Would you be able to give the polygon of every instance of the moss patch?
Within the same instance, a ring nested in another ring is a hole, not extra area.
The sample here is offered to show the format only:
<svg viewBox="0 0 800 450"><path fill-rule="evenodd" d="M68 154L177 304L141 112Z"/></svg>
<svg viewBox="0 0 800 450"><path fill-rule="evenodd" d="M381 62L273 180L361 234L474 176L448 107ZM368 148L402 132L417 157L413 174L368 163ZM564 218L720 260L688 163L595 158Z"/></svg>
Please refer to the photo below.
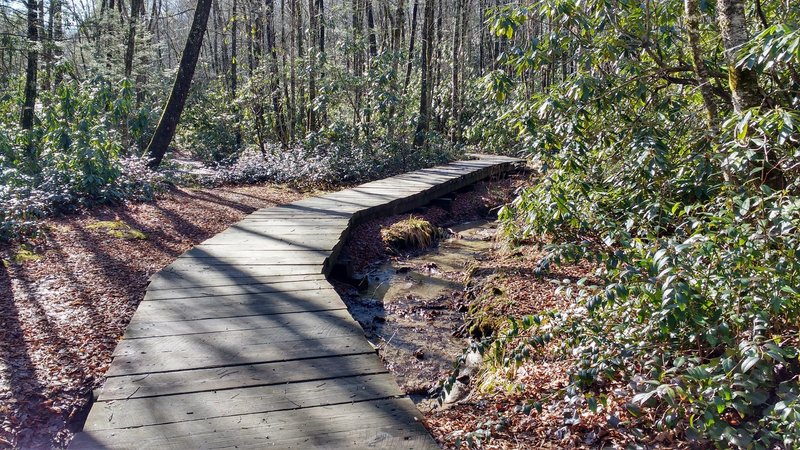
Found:
<svg viewBox="0 0 800 450"><path fill-rule="evenodd" d="M120 220L113 221L99 221L87 226L88 229L99 230L105 231L110 236L121 239L132 240L143 240L147 239L147 235L141 231L134 228L125 223Z"/></svg>
<svg viewBox="0 0 800 450"><path fill-rule="evenodd" d="M433 225L428 221L417 217L411 216L407 219L393 224L387 227L381 229L381 238L389 251L396 254L406 250L421 249L433 246L445 233L443 230Z"/></svg>
<svg viewBox="0 0 800 450"><path fill-rule="evenodd" d="M2 259L2 263L4 267L9 267L13 264L22 264L26 262L33 261L38 261L42 259L42 255L38 254L27 245L22 244L19 248L11 257L10 259Z"/></svg>

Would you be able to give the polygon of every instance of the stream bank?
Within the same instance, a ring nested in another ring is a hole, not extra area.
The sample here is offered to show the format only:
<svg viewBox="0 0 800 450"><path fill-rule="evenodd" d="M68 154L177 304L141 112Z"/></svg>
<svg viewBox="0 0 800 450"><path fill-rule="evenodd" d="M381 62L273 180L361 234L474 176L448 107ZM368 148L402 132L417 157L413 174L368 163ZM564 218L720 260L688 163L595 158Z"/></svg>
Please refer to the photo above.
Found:
<svg viewBox="0 0 800 450"><path fill-rule="evenodd" d="M354 273L345 281L333 281L354 318L360 323L366 335L402 388L425 414L438 407L437 398L441 382L451 373L453 361L469 346L469 336L464 325L465 315L469 308L469 300L465 290L467 278L476 262L486 257L497 244L496 212L499 207L512 199L515 189L525 179L523 174L499 180L479 183L471 188L415 212L372 221L356 227L340 258L349 262ZM430 248L393 254L381 239L381 230L411 217L423 219L446 231L438 244Z"/></svg>
<svg viewBox="0 0 800 450"><path fill-rule="evenodd" d="M368 339L378 350L387 367L396 377L402 389L409 394L421 410L428 411L436 406L436 396L441 380L448 376L453 362L470 343L463 333L464 313L469 308L464 294L465 270L473 261L482 257L495 245L496 222L483 220L470 222L451 227L452 234L428 251L406 257L395 258L371 265L356 274L357 278L366 281L361 289L346 289L342 294L352 315L362 326Z"/></svg>

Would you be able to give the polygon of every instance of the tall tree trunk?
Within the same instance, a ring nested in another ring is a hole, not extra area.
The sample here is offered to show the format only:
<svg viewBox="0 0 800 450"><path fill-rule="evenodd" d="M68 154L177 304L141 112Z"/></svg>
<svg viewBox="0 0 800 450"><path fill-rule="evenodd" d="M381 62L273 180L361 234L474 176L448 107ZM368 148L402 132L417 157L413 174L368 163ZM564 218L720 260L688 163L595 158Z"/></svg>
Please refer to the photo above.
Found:
<svg viewBox="0 0 800 450"><path fill-rule="evenodd" d="M367 19L368 25L368 31L369 49L370 61L374 60L377 55L377 41L375 29L375 23L373 6L371 0L366 0Z"/></svg>
<svg viewBox="0 0 800 450"><path fill-rule="evenodd" d="M451 82L452 86L451 95L451 109L450 113L453 123L450 135L451 141L455 142L457 140L458 116L459 86L459 69L460 35L461 10L464 6L462 0L455 0L455 9L453 17L452 55L452 65Z"/></svg>
<svg viewBox="0 0 800 450"><path fill-rule="evenodd" d="M63 40L63 7L62 0L52 0L51 19L51 42L53 45L53 53L52 53L54 60L58 60L62 57L62 52L58 44ZM63 71L56 66L54 77L53 89L55 89L61 84L63 77Z"/></svg>
<svg viewBox="0 0 800 450"><path fill-rule="evenodd" d="M281 53L282 66L281 75L283 80L284 104L288 110L286 113L286 125L290 142L294 142L295 136L294 122L292 119L293 109L292 94L289 90L289 83L287 77L287 48L287 44L285 20L285 12L286 0L281 0L281 47L283 50Z"/></svg>
<svg viewBox="0 0 800 450"><path fill-rule="evenodd" d="M230 62L228 54L228 48L225 36L225 24L226 22L223 16L222 7L220 9L219 0L214 1L214 9L215 25L216 31L215 36L222 36L219 40L221 55L221 73L224 85L227 86L229 79L229 68Z"/></svg>
<svg viewBox="0 0 800 450"><path fill-rule="evenodd" d="M318 63L319 67L318 74L319 81L321 84L325 76L324 70L324 66L327 60L326 55L325 43L326 35L326 25L324 5L324 0L317 0L318 25L319 29L318 34L318 50L320 57ZM321 105L320 111L316 118L316 128L319 128L320 123L324 123L327 119L327 114L325 105Z"/></svg>
<svg viewBox="0 0 800 450"><path fill-rule="evenodd" d="M266 9L267 44L271 59L269 81L274 117L275 132L281 142L284 149L288 148L288 138L283 118L283 113L280 101L280 92L277 51L276 46L276 33L274 27L274 0L266 0Z"/></svg>
<svg viewBox="0 0 800 450"><path fill-rule="evenodd" d="M316 79L317 51L319 28L318 29L319 18L316 0L309 0L309 28L310 32L308 50L308 82L309 90L308 95L307 126L309 131L317 131L315 108L314 104L316 99Z"/></svg>
<svg viewBox="0 0 800 450"><path fill-rule="evenodd" d="M748 40L743 0L717 0L717 15L724 48L724 54L728 68L729 80L732 96L734 109L738 112L761 105L763 98L759 86L756 72L743 67L736 67L738 53Z"/></svg>
<svg viewBox="0 0 800 450"><path fill-rule="evenodd" d="M431 101L431 84L433 47L434 31L434 7L435 0L425 0L424 15L424 19L422 31L422 50L421 73L420 99L418 120L414 138L414 147L421 148L425 142L425 136L428 130Z"/></svg>
<svg viewBox="0 0 800 450"><path fill-rule="evenodd" d="M698 0L685 0L684 3L686 19L686 24L688 41L691 49L692 61L695 75L704 104L706 124L708 129L713 131L716 127L716 118L717 112L713 94L709 80L710 76L704 61L700 41L699 25L700 21Z"/></svg>
<svg viewBox="0 0 800 450"><path fill-rule="evenodd" d="M37 94L38 53L37 48L39 37L38 10L38 2L35 0L26 0L27 14L27 37L28 41L27 62L24 96L24 101L21 116L21 127L25 130L31 130L34 122L34 112ZM33 148L30 144L28 152L32 152Z"/></svg>
<svg viewBox="0 0 800 450"><path fill-rule="evenodd" d="M159 166L174 136L176 128L182 114L189 91L201 48L206 27L211 8L212 0L198 0L189 34L181 58L173 87L153 136L147 148L150 159L149 167L154 168Z"/></svg>
<svg viewBox="0 0 800 450"><path fill-rule="evenodd" d="M392 37L391 41L392 45L392 65L391 90L393 94L399 97L401 95L399 85L399 63L402 56L402 35L405 18L404 12L405 4L404 0L399 0L397 6L393 23ZM389 108L388 117L388 121L389 125L387 129L389 140L393 141L398 128L391 125L395 121L394 117L397 109L393 102Z"/></svg>
<svg viewBox="0 0 800 450"><path fill-rule="evenodd" d="M124 76L129 79L132 73L132 72L135 49L136 33L139 16L143 14L144 10L144 0L131 0L131 4L129 26L124 59Z"/></svg>
<svg viewBox="0 0 800 450"><path fill-rule="evenodd" d="M48 13L49 19L47 25L47 31L43 29L39 32L43 35L42 40L44 43L43 50L43 54L45 66L45 75L42 81L42 89L46 91L50 90L52 86L53 69L52 68L55 44L54 43L54 12L56 0L50 0L48 8ZM44 0L41 0L41 6L40 11L42 24L44 22L44 15L43 8Z"/></svg>
<svg viewBox="0 0 800 450"><path fill-rule="evenodd" d="M745 67L737 66L737 54L748 40L743 0L717 0L717 13L720 30L722 37L725 57L728 68L728 73L733 105L736 112L741 112L747 109L760 106L765 100L759 86L756 72ZM776 189L782 189L786 187L786 180L773 149L770 146L760 158L760 182Z"/></svg>
<svg viewBox="0 0 800 450"><path fill-rule="evenodd" d="M238 70L238 55L237 51L238 33L238 23L239 19L238 14L238 0L233 0L232 4L231 19L231 53L230 76L230 86L231 100L234 105L237 94ZM235 140L237 148L240 148L242 143L241 128L237 122L235 133Z"/></svg>
<svg viewBox="0 0 800 450"><path fill-rule="evenodd" d="M409 48L407 58L406 71L403 89L403 94L406 93L410 80L411 73L412 71L415 42L417 23L418 8L419 0L414 0L412 12L411 26L409 40Z"/></svg>
<svg viewBox="0 0 800 450"><path fill-rule="evenodd" d="M353 104L353 124L355 129L356 137L358 137L361 119L361 107L362 89L361 80L363 76L363 62L364 56L360 49L363 37L363 17L361 13L359 0L352 0L352 19L353 41L354 45L352 70L354 78L357 80L355 88Z"/></svg>
<svg viewBox="0 0 800 450"><path fill-rule="evenodd" d="M297 53L296 52L296 57L300 58L304 53L304 46L303 33L299 32L303 29L303 20L302 9L299 0L293 0L294 34ZM301 76L297 76L296 85L297 92L296 99L296 115L297 113L296 123L302 126L306 112L305 91Z"/></svg>
<svg viewBox="0 0 800 450"><path fill-rule="evenodd" d="M251 15L254 15L254 21L251 27L252 33L250 41L251 41L251 85L254 97L252 105L255 118L256 135L259 147L262 155L266 156L266 139L265 135L266 123L264 115L264 107L262 101L262 86L265 81L259 80L252 80L254 71L256 67L260 67L263 54L263 38L264 16L263 5L260 0L255 0L255 12L253 12L251 6Z"/></svg>

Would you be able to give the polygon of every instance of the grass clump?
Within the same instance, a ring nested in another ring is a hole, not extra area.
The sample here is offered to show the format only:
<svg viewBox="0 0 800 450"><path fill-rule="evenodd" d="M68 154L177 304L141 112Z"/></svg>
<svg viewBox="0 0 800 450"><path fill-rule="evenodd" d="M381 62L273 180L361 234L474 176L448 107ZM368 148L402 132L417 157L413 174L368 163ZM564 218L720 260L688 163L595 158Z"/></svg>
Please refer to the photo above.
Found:
<svg viewBox="0 0 800 450"><path fill-rule="evenodd" d="M22 264L31 261L31 262L38 261L42 259L42 255L35 252L32 248L24 244L20 246L18 251L16 251L10 259L2 259L2 263L4 267L9 267L13 264Z"/></svg>
<svg viewBox="0 0 800 450"><path fill-rule="evenodd" d="M389 251L396 254L406 250L429 248L435 244L444 234L443 230L435 226L426 220L411 215L408 219L393 224L385 228L381 229L381 236L384 243Z"/></svg>
<svg viewBox="0 0 800 450"><path fill-rule="evenodd" d="M125 223L120 220L115 220L113 221L99 221L87 226L88 229L99 230L105 231L108 235L118 239L135 240L147 240L147 235L141 231L134 228Z"/></svg>

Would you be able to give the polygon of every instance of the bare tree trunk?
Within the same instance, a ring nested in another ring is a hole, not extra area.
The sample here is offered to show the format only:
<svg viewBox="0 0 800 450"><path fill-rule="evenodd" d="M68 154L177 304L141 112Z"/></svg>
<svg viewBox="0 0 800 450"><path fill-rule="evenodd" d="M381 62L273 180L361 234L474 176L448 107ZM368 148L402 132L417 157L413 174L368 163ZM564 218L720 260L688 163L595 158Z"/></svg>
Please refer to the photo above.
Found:
<svg viewBox="0 0 800 450"><path fill-rule="evenodd" d="M402 56L402 34L405 17L404 12L405 4L404 0L399 0L397 6L393 22L392 39L392 67L391 90L394 95L400 96L399 79L399 63ZM390 125L394 121L394 117L396 113L396 107L393 103L389 110L388 117L389 125L387 130L389 141L393 140L397 131L397 127Z"/></svg>
<svg viewBox="0 0 800 450"><path fill-rule="evenodd" d="M461 10L464 6L461 0L455 0L455 9L453 17L452 55L452 67L451 82L452 86L451 95L451 109L450 114L453 121L453 125L450 132L451 141L455 142L457 140L458 116L459 86L459 69L460 33Z"/></svg>
<svg viewBox="0 0 800 450"><path fill-rule="evenodd" d="M251 44L251 52L250 69L251 81L250 85L253 90L254 97L252 105L255 121L256 135L259 147L262 155L266 156L266 139L265 135L266 123L264 115L264 107L262 103L262 80L253 81L253 75L255 68L260 66L263 54L263 48L262 46L263 38L264 16L263 5L260 0L255 0L255 11L253 11L251 5L251 15L254 15L254 21L251 27L252 35L250 40Z"/></svg>
<svg viewBox="0 0 800 450"><path fill-rule="evenodd" d="M699 23L700 21L698 0L685 0L684 3L686 18L686 23L688 40L691 50L692 59L695 75L703 101L706 114L706 123L709 130L715 130L716 126L716 117L717 113L711 86L709 83L709 73L702 56L702 50L700 44Z"/></svg>
<svg viewBox="0 0 800 450"><path fill-rule="evenodd" d="M39 39L38 8L37 0L26 0L27 14L27 37L28 41L27 62L24 96L24 101L21 116L21 127L25 130L31 130L34 122L34 112L37 94L38 53L37 48ZM33 152L33 146L29 144L29 153Z"/></svg>
<svg viewBox="0 0 800 450"><path fill-rule="evenodd" d="M280 140L284 149L288 148L288 138L283 118L283 113L280 101L280 91L278 67L278 60L276 46L276 33L274 27L274 0L266 0L266 7L267 45L271 56L270 73L270 80L269 84L275 121L274 120L276 134Z"/></svg>
<svg viewBox="0 0 800 450"><path fill-rule="evenodd" d="M353 106L353 124L355 129L356 137L358 136L361 118L361 106L362 88L359 83L363 73L363 53L358 49L363 37L363 16L361 15L359 1L357 0L352 0L352 19L353 41L355 45L353 55L353 75L356 80L359 80L355 88Z"/></svg>
<svg viewBox="0 0 800 450"><path fill-rule="evenodd" d="M56 0L50 0L48 8L48 14L49 18L46 33L43 28L40 32L43 36L41 41L44 41L43 52L45 67L45 75L42 81L42 90L49 91L52 86L53 69L52 68L55 44L54 43L54 12ZM43 7L44 1L42 0L40 9L41 21L44 25L44 14Z"/></svg>
<svg viewBox="0 0 800 450"><path fill-rule="evenodd" d="M412 11L412 16L409 43L409 48L407 58L406 72L405 77L403 90L403 94L405 94L409 85L413 62L413 55L414 51L417 22L418 4L420 0L414 0L414 3Z"/></svg>
<svg viewBox="0 0 800 450"><path fill-rule="evenodd" d="M443 24L444 20L443 7L444 1L440 1L438 5L438 10L435 14L436 18L435 25L435 33L432 38L434 55L430 61L432 67L432 71L430 93L431 97L438 89L444 77L443 74L442 65L444 58L444 41ZM434 117L430 107L429 114L435 122L433 122L437 131L443 131L444 121L441 112L449 113L448 108L443 108L437 109L437 113ZM433 66L435 62L435 71Z"/></svg>
<svg viewBox="0 0 800 450"><path fill-rule="evenodd" d="M760 105L764 99L759 87L756 72L743 67L737 67L738 53L748 40L743 0L717 0L717 15L724 48L725 57L728 67L729 80L734 108L737 112Z"/></svg>
<svg viewBox="0 0 800 450"><path fill-rule="evenodd" d="M225 38L224 23L226 22L223 17L222 9L219 4L219 0L215 0L213 6L215 33L215 40L218 40L221 54L220 69L221 73L220 74L224 84L227 88L228 78L229 62L227 44Z"/></svg>
<svg viewBox="0 0 800 450"><path fill-rule="evenodd" d="M314 103L316 98L316 76L317 54L316 48L319 31L318 24L319 18L316 0L309 0L309 28L310 32L308 50L308 79L309 91L308 95L307 126L309 131L316 131L317 127Z"/></svg>
<svg viewBox="0 0 800 450"><path fill-rule="evenodd" d="M234 102L237 95L238 69L238 57L237 48L238 34L237 25L239 20L238 13L238 4L237 0L233 0L232 4L231 19L231 52L230 83L231 101ZM237 148L240 148L242 143L241 128L237 122L235 134L235 140Z"/></svg>
<svg viewBox="0 0 800 450"><path fill-rule="evenodd" d="M421 79L419 113L417 125L414 138L414 146L419 149L424 145L426 134L428 130L431 101L431 84L433 47L434 31L434 7L435 0L425 0L424 17L422 32L422 48Z"/></svg>
<svg viewBox="0 0 800 450"><path fill-rule="evenodd" d="M63 7L62 0L52 0L51 19L50 18L51 30L51 43L54 45L52 53L54 60L60 59L62 55L60 48L56 43L60 43L63 39ZM63 78L63 71L58 68L55 69L53 88L57 88L61 83Z"/></svg>
<svg viewBox="0 0 800 450"><path fill-rule="evenodd" d="M760 106L766 99L759 86L756 72L745 67L737 66L738 53L748 40L743 0L717 0L717 12L719 25L723 43L725 57L728 68L729 82L732 95L733 104L735 112L741 112L747 109ZM776 189L782 189L786 187L786 180L773 149L769 147L760 158L761 169L760 182Z"/></svg>
<svg viewBox="0 0 800 450"><path fill-rule="evenodd" d="M211 7L212 0L198 0L189 34L179 65L172 91L163 111L153 136L147 148L150 159L149 167L155 168L159 166L174 136L176 128L182 114L192 81L197 62L202 45L204 35Z"/></svg>
<svg viewBox="0 0 800 450"><path fill-rule="evenodd" d="M303 20L302 9L298 0L293 0L293 10L295 37L296 48L297 50L296 56L301 58L304 53L304 48L303 33L299 32L303 29ZM302 126L304 121L304 117L306 113L305 92L304 85L300 76L298 76L296 87L298 91L296 98L296 112L297 116L296 120L298 125Z"/></svg>
<svg viewBox="0 0 800 450"><path fill-rule="evenodd" d="M283 50L281 53L281 57L283 69L281 73L283 81L284 103L288 110L286 114L286 121L287 131L289 135L289 139L292 143L295 138L295 134L294 121L292 120L293 108L293 103L292 99L293 91L290 95L289 84L287 77L287 43L285 25L285 0L281 0L281 46Z"/></svg>
<svg viewBox="0 0 800 450"><path fill-rule="evenodd" d="M124 76L129 79L132 73L132 72L135 49L136 31L139 17L144 11L144 4L143 0L131 0L131 6L129 23L129 27L126 45L126 49L124 59Z"/></svg>
<svg viewBox="0 0 800 450"><path fill-rule="evenodd" d="M377 55L377 41L375 29L375 23L373 7L371 0L366 0L367 19L368 27L369 53L371 62Z"/></svg>

